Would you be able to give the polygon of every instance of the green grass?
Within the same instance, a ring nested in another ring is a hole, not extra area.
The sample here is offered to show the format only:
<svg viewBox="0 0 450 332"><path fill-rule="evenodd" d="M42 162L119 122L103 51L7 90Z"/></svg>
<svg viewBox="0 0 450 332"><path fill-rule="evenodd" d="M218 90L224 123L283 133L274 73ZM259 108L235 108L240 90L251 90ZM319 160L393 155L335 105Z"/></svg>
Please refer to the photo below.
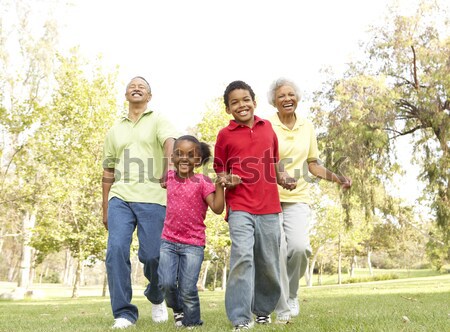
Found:
<svg viewBox="0 0 450 332"><path fill-rule="evenodd" d="M434 276L438 276L442 274L442 273L432 269L373 269L373 276L370 276L368 268L357 268L354 272L354 279L360 278L362 282L367 281L372 278L380 280L387 280L387 276L391 275L395 279L413 278ZM322 285L333 285L337 284L338 278L337 274L331 275L322 275ZM351 279L348 273L342 273L342 281L347 282ZM313 275L313 286L318 286L318 279L317 275ZM304 283L304 278L302 281L302 286Z"/></svg>
<svg viewBox="0 0 450 332"><path fill-rule="evenodd" d="M450 274L438 276L391 280L358 284L332 285L308 288L302 287L300 291L301 313L290 325L282 325L256 326L252 331L346 331L434 331L439 332L450 331ZM0 301L0 332L14 332L29 331L36 332L71 331L84 332L109 331L113 320L108 298L96 296L83 296L77 299L73 299L56 297L37 300L11 301ZM200 292L203 324L199 331L231 331L231 326L226 317L224 305L224 294L221 290L213 292ZM151 321L149 304L140 290L135 291L133 302L139 307L141 316L136 325L131 331L176 331L172 321L158 325Z"/></svg>

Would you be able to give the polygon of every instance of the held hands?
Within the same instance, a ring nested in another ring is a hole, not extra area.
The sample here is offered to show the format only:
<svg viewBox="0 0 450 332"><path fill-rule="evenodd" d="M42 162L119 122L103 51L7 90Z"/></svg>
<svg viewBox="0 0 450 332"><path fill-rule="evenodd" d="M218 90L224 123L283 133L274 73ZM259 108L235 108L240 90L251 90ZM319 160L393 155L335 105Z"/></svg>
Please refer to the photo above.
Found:
<svg viewBox="0 0 450 332"><path fill-rule="evenodd" d="M218 176L215 182L221 184L221 186L226 188L227 189L231 189L235 187L239 184L242 183L240 176L233 174L228 174L225 176Z"/></svg>
<svg viewBox="0 0 450 332"><path fill-rule="evenodd" d="M290 176L289 175L287 172L280 172L279 177L278 184L283 188L287 190L291 191L295 189L297 185L297 183L296 179Z"/></svg>

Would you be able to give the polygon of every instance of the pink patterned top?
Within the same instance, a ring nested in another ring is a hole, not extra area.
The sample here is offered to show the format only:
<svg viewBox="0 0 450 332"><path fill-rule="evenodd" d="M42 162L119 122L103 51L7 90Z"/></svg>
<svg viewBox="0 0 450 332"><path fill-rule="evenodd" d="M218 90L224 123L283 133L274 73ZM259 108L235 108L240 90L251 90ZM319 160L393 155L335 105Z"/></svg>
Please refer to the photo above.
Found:
<svg viewBox="0 0 450 332"><path fill-rule="evenodd" d="M208 206L205 200L207 196L215 191L215 187L210 178L201 174L196 174L190 178L180 178L173 170L168 172L167 181L167 201L166 216L162 235L162 239L172 242L201 246L205 246L205 231L206 227L204 223Z"/></svg>

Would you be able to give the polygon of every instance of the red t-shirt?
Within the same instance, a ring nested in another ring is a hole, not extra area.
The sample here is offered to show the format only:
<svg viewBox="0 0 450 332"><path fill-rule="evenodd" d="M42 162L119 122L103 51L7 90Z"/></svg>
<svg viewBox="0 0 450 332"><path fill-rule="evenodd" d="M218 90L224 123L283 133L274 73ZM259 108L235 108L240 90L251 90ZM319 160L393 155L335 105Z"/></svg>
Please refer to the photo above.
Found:
<svg viewBox="0 0 450 332"><path fill-rule="evenodd" d="M255 116L253 127L242 125L232 120L228 126L219 131L215 147L214 166L216 173L224 172L239 175L243 182L232 189L225 190L227 212L230 207L233 211L244 211L253 214L270 214L282 212L280 204L275 171L275 165L278 161L278 140L270 122Z"/></svg>
<svg viewBox="0 0 450 332"><path fill-rule="evenodd" d="M204 222L208 206L205 200L207 196L215 191L215 184L207 177L201 174L197 174L187 179L178 177L175 171L171 170L167 176L167 205L162 238L171 242L201 246L205 245L205 226Z"/></svg>

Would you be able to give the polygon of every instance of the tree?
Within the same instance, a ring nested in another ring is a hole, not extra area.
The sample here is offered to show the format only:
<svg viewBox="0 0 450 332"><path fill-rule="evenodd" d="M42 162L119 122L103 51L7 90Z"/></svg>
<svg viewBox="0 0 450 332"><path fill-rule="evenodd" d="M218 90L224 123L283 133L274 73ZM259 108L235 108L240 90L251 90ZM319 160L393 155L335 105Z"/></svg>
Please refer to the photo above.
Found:
<svg viewBox="0 0 450 332"><path fill-rule="evenodd" d="M21 259L18 286L22 293L28 288L32 274L31 260L33 255L30 243L32 236L31 232L35 222L42 190L45 183L41 173L32 166L38 150L30 139L39 125L44 105L49 90L51 73L53 69L53 56L57 40L56 26L54 21L46 19L43 24L41 34L35 33L29 21L32 16L29 5L19 0L14 7L9 1L2 5L2 18L7 17L14 23L8 24L1 19L0 24L0 66L2 70L0 74L0 85L2 93L0 95L0 131L2 135L1 155L0 192L0 202L7 212L0 221L0 236L7 234L16 238L21 245Z"/></svg>
<svg viewBox="0 0 450 332"><path fill-rule="evenodd" d="M449 147L450 109L450 84L448 55L450 51L449 27L438 7L427 2L422 2L413 16L401 16L393 8L383 26L372 28L371 37L365 48L365 56L359 61L351 63L342 78L332 78L324 84L324 89L314 94L317 105L314 109L317 121L327 131L322 136L328 149L325 150L327 164L332 165L347 156L346 164L354 183L349 198L356 196L360 198L366 219L369 223L377 210L386 215L392 214L394 201L387 188L394 174L401 173L401 167L396 158L396 137L409 135L415 151L415 160L422 168L421 179L428 182L424 195L434 212L436 222L443 229L444 241L448 245L450 237ZM347 213L351 207L351 201L343 203Z"/></svg>
<svg viewBox="0 0 450 332"><path fill-rule="evenodd" d="M77 261L76 278L72 297L76 297L81 276L82 264L88 259L104 260L106 245L105 231L101 222L100 176L102 167L102 148L105 135L117 114L117 91L115 87L117 72L106 74L99 64L88 74L82 70L88 66L81 61L75 48L69 57L58 56L59 65L55 77L57 85L53 95L52 103L35 136L45 153L37 160L37 166L45 169L52 185L48 189L46 202L53 212L41 215L34 246L39 249L41 255L66 247Z"/></svg>

